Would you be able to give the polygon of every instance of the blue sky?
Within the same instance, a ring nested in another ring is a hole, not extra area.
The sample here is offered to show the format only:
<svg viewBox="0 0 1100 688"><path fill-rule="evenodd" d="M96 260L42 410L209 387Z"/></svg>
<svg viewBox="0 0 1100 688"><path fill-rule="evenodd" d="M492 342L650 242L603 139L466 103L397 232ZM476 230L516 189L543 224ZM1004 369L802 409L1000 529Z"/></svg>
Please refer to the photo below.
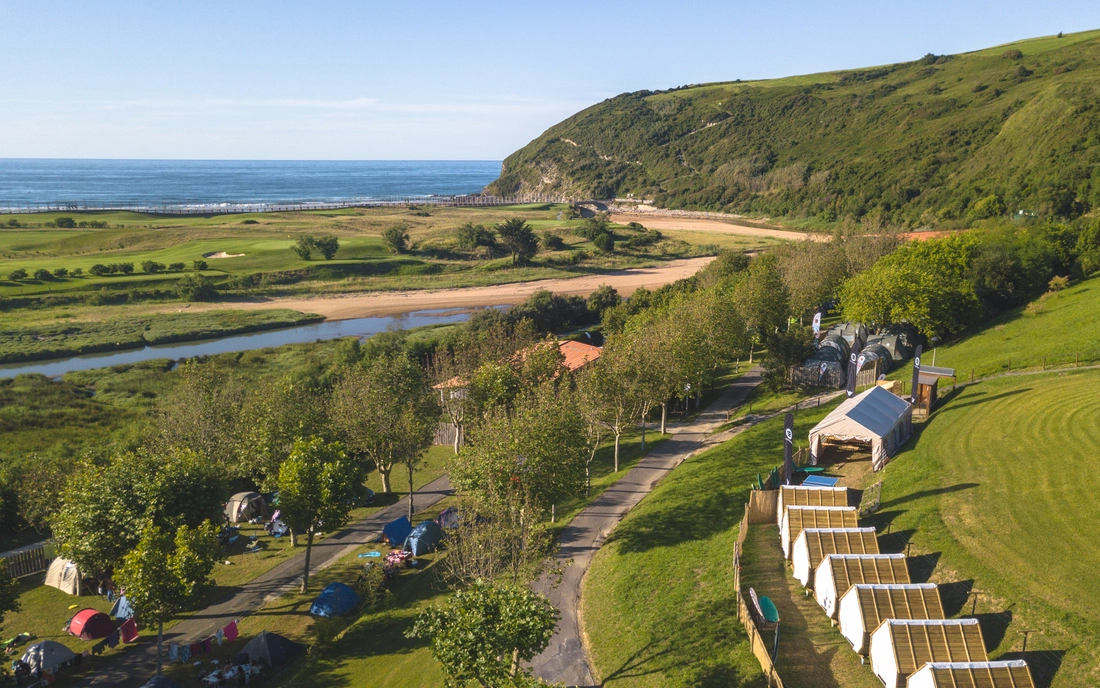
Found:
<svg viewBox="0 0 1100 688"><path fill-rule="evenodd" d="M962 52L1032 36L1100 28L1100 2L1078 0L1035 2L925 0L921 2L726 1L638 2L335 2L18 2L0 0L0 157L275 159L501 159L567 115L619 92L702 82L773 77L910 60L928 53Z"/></svg>

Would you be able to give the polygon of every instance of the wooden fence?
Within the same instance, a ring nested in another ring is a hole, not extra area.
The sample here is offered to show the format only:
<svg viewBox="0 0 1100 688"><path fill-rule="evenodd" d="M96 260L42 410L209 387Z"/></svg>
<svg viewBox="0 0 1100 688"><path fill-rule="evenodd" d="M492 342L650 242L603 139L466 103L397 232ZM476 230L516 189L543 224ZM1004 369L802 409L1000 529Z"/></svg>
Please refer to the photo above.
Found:
<svg viewBox="0 0 1100 688"><path fill-rule="evenodd" d="M768 644L764 640L755 620L748 606L741 582L741 559L743 551L743 545L748 533L750 524L774 522L778 498L778 491L774 490L763 491L753 490L750 495L740 527L734 550L734 557L733 561L738 608L738 617L745 629L749 639L751 650L759 662L769 688L783 688L784 684L775 667Z"/></svg>
<svg viewBox="0 0 1100 688"><path fill-rule="evenodd" d="M5 557L12 578L19 578L40 573L46 571L54 557L53 546L50 542L35 547L18 551Z"/></svg>

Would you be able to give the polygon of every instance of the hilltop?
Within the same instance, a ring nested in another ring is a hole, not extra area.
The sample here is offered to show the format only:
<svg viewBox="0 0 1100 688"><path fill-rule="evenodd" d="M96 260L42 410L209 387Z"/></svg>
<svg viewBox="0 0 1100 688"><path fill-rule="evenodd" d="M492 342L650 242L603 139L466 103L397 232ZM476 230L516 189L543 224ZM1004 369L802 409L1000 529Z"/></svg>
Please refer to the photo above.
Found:
<svg viewBox="0 0 1100 688"><path fill-rule="evenodd" d="M501 177L487 188L492 193L551 192L577 198L648 197L658 206L830 220L879 213L887 220L912 225L945 225L1018 212L1074 217L1100 206L1100 30L1055 37L1038 38L959 55L931 55L906 63L764 81L718 83L622 94L586 109L556 125L505 160Z"/></svg>

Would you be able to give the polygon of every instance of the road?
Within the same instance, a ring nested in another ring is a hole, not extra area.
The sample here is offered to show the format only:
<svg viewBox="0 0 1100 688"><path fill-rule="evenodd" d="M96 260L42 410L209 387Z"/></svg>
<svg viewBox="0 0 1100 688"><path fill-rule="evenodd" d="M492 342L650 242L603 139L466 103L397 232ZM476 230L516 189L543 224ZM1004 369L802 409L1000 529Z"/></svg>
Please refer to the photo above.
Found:
<svg viewBox="0 0 1100 688"><path fill-rule="evenodd" d="M810 239L816 241L828 241L831 237L826 234L815 234L797 231L772 229L740 224L723 220L700 218L688 218L651 212L653 213L612 213L611 220L616 223L625 224L632 222L639 222L647 228L672 231L688 231L708 233L715 233L798 241Z"/></svg>
<svg viewBox="0 0 1100 688"><path fill-rule="evenodd" d="M691 423L669 428L673 436L644 456L634 468L577 515L561 534L559 560L563 562L572 559L573 563L565 568L561 585L553 589L545 578L537 582L533 588L548 596L561 615L558 626L548 648L530 663L535 675L551 683L563 683L569 686L595 686L583 640L579 609L584 577L594 555L613 528L636 505L672 470L707 443L708 435L727 420L727 410L742 404L752 390L761 382L762 368L755 367L740 378Z"/></svg>

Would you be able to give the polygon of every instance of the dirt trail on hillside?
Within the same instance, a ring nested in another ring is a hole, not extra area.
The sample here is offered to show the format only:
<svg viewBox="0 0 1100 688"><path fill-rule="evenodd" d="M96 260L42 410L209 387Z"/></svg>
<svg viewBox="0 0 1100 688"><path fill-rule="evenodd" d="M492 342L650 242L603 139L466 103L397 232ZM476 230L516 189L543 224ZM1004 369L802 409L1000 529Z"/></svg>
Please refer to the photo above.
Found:
<svg viewBox="0 0 1100 688"><path fill-rule="evenodd" d="M287 308L320 315L332 320L393 315L414 311L518 304L540 288L561 294L587 296L603 285L610 285L625 297L640 287L653 289L692 275L711 261L713 256L672 261L649 268L635 268L599 274L479 287L387 292L375 292L299 298L278 298L262 301L224 302L216 304L191 304L187 311L222 309L239 309L246 310Z"/></svg>
<svg viewBox="0 0 1100 688"><path fill-rule="evenodd" d="M691 231L709 233L717 233L791 240L802 240L807 238L818 241L829 241L828 235L806 233L797 231L770 229L736 224L719 220L663 216L653 213L630 214L626 213L612 213L611 220L616 223L623 224L638 222L650 229L677 231Z"/></svg>

